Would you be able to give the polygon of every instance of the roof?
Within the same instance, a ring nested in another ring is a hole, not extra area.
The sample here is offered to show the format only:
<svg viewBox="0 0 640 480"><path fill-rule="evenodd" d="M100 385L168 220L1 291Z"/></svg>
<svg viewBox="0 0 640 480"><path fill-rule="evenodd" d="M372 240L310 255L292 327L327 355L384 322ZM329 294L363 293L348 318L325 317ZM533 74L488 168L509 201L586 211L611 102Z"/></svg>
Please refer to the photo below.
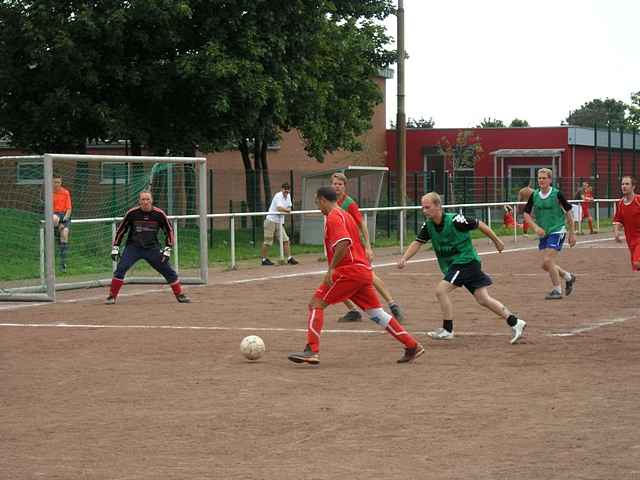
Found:
<svg viewBox="0 0 640 480"><path fill-rule="evenodd" d="M549 157L558 156L566 149L560 148L553 149L500 149L490 153L497 157Z"/></svg>

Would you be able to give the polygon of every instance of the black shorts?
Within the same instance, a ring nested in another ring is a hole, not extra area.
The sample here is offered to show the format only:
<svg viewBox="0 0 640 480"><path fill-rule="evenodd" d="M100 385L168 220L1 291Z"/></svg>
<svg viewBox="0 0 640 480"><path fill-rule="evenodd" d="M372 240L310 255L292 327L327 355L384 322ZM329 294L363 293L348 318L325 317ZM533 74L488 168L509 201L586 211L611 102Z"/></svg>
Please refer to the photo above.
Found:
<svg viewBox="0 0 640 480"><path fill-rule="evenodd" d="M481 270L481 264L475 261L466 264L452 265L444 276L444 280L458 287L464 287L472 294L479 288L490 286L492 282L491 278Z"/></svg>
<svg viewBox="0 0 640 480"><path fill-rule="evenodd" d="M59 225L63 225L65 227L69 227L70 222L70 218L65 217L65 212L54 212L54 216L55 215L59 217Z"/></svg>

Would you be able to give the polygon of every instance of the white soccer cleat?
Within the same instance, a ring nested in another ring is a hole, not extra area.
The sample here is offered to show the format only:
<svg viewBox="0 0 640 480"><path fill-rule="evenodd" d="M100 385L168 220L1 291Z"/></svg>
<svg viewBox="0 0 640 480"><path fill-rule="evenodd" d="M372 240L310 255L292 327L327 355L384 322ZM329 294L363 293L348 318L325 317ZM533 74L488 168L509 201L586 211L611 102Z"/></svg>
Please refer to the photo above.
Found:
<svg viewBox="0 0 640 480"><path fill-rule="evenodd" d="M453 339L454 335L453 331L451 332L450 332L442 327L434 331L428 332L427 335L433 339L438 340L449 340Z"/></svg>
<svg viewBox="0 0 640 480"><path fill-rule="evenodd" d="M511 344L514 344L523 336L526 325L526 322L520 319L518 319L516 325L512 326L511 328L513 332L513 335L510 341Z"/></svg>

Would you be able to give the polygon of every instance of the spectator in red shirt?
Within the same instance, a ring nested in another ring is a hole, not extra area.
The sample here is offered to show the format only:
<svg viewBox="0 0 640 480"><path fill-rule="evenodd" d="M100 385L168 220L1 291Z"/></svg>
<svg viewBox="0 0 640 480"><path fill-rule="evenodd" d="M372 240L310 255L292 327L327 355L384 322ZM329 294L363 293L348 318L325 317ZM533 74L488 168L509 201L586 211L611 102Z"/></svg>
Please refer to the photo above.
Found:
<svg viewBox="0 0 640 480"><path fill-rule="evenodd" d="M588 223L590 234L594 234L593 223L593 219L590 212L590 204L593 203L593 190L588 182L582 182L582 188L578 190L577 199L581 200L581 219L580 223L586 219Z"/></svg>
<svg viewBox="0 0 640 480"><path fill-rule="evenodd" d="M622 197L616 206L616 212L614 216L614 232L616 241L622 244L621 227L623 227L628 247L630 252L632 268L635 271L640 271L640 195L635 193L637 182L632 176L623 176L621 183Z"/></svg>
<svg viewBox="0 0 640 480"><path fill-rule="evenodd" d="M353 218L338 206L336 192L332 187L326 186L317 190L316 199L319 208L326 217L324 242L329 265L322 284L315 292L309 304L307 340L307 344L302 352L289 354L288 359L296 363L319 364L319 348L325 308L329 305L339 303L351 298L375 322L405 346L404 354L397 363L411 362L424 353L424 348L402 326L396 319L384 311L374 288L372 270L360 237L360 232Z"/></svg>

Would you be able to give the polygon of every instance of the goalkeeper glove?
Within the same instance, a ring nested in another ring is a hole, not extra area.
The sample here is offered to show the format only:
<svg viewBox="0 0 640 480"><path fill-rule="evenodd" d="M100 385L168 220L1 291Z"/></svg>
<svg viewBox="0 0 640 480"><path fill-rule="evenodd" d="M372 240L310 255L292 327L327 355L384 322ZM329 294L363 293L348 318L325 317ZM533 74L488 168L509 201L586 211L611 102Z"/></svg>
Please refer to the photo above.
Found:
<svg viewBox="0 0 640 480"><path fill-rule="evenodd" d="M112 247L111 256L112 260L115 262L117 262L119 258L119 246L115 245Z"/></svg>
<svg viewBox="0 0 640 480"><path fill-rule="evenodd" d="M169 260L171 256L171 247L167 246L162 249L162 262L165 262Z"/></svg>

